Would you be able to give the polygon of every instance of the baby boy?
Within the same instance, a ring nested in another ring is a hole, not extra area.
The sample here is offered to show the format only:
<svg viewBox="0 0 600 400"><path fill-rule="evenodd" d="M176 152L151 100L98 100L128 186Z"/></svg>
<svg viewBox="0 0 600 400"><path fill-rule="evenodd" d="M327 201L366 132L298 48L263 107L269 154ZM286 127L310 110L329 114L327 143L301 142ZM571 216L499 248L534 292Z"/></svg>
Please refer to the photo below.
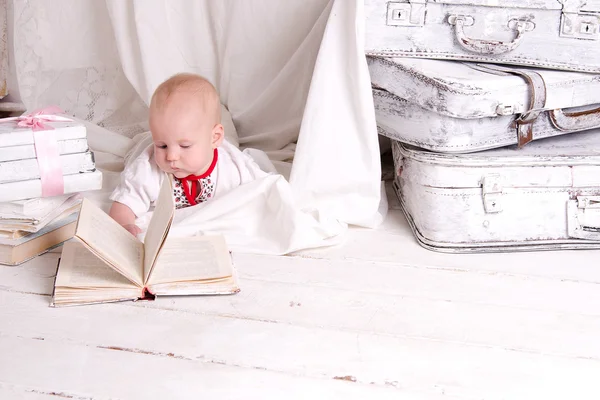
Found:
<svg viewBox="0 0 600 400"><path fill-rule="evenodd" d="M157 199L161 183L166 173L173 175L174 191L173 196L177 208L193 206L222 195L240 185L261 176L265 175L250 158L224 139L224 129L220 122L220 101L218 93L212 84L198 75L185 73L175 75L158 86L151 99L149 114L149 121L153 144L137 157L126 164L125 168L121 175L121 181L109 198L114 201L108 214L135 236L142 231L135 223L136 218L149 210L151 204Z"/></svg>

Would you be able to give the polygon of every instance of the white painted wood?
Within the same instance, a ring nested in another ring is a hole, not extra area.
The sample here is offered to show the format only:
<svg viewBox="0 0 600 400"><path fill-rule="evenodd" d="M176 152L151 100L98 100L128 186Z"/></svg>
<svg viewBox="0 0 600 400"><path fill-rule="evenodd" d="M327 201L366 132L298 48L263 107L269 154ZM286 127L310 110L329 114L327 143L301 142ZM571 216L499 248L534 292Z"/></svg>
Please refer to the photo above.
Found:
<svg viewBox="0 0 600 400"><path fill-rule="evenodd" d="M61 394L63 398L67 397L63 394L56 392L49 392L43 393L39 391L32 389L28 389L21 387L0 383L0 398L5 399L33 400L54 400L61 399Z"/></svg>
<svg viewBox="0 0 600 400"><path fill-rule="evenodd" d="M449 255L427 251L418 246L399 210L391 210L384 224L378 230L352 229L345 244L333 248L303 252L302 257L280 257L234 254L243 292L233 296L217 297L160 298L154 302L123 303L60 309L48 308L58 254L48 254L18 267L0 267L0 351L9 357L0 357L0 393L22 393L92 399L183 398L305 398L529 399L538 397L596 399L600 392L595 382L600 368L600 348L596 341L600 320L596 251L515 254Z"/></svg>
<svg viewBox="0 0 600 400"><path fill-rule="evenodd" d="M600 6L597 0L512 0L503 2L492 0L441 0L403 1L366 0L365 5L366 28L365 50L368 55L418 57L524 65L553 69L559 69L589 72L600 72L600 56L597 50L600 38L598 30L600 23ZM467 21L464 27L451 23L449 16L465 16ZM524 30L518 33L517 21L526 21ZM404 15L394 17L394 9L403 9ZM590 24L586 31L584 23Z"/></svg>
<svg viewBox="0 0 600 400"><path fill-rule="evenodd" d="M224 316L246 315L253 319L278 320L284 315L285 322L299 322L289 320L290 315L301 315L304 323L321 326L329 321L344 321L343 327L368 327L367 320L347 321L343 313L335 316L345 305L314 313L304 308L295 309L289 316L290 300L319 307L322 301L310 300L311 293L319 292L316 288L324 288L323 298L328 291L338 293L347 291L349 295L368 298L372 294L383 294L401 298L418 298L444 302L487 304L496 306L599 316L596 288L600 282L589 264L581 267L579 273L565 270L565 264L573 258L575 268L598 253L584 250L578 258L568 252L553 254L554 264L543 254L535 253L523 255L525 268L530 264L542 266L538 268L531 267L525 272L506 270L501 263L516 262L510 254L497 255L498 261L485 271L481 271L476 267L492 257L478 257L456 256L462 262L428 266L415 262L411 265L402 263L413 255L424 259L438 254L420 249L415 243L404 255L396 253L396 262L349 260L327 261L328 271L322 271L323 260L308 259L296 257L284 260L287 269L280 271L281 259L246 255L235 264L249 267L241 269L241 280L257 281L240 294L221 300L217 297L203 299L193 298L178 299L162 298L153 303L139 303L143 306L169 309L176 303L179 309L197 313L217 313L224 304ZM46 295L51 292L58 254L50 254L50 260L35 267L30 263L26 268L32 273L25 273L12 267L0 267L2 282L13 282L1 285L3 289L19 292ZM339 280L345 274L359 275L366 268L374 271L375 277L369 280ZM306 298L295 298L302 286L306 286ZM261 294L258 289L266 286L270 288ZM412 236L405 241L412 244ZM256 268L262 261L264 268ZM292 298L285 298L286 290ZM474 266L469 268L469 259ZM279 317L272 315L276 310ZM271 286L281 286L278 290ZM510 291L513 296L505 296ZM329 303L337 302L333 298Z"/></svg>
<svg viewBox="0 0 600 400"><path fill-rule="evenodd" d="M290 324L307 328L348 331L357 334L383 334L401 339L431 340L494 348L502 345L523 352L600 359L600 345L595 345L596 327L600 328L600 314L592 307L577 309L581 301L597 299L597 285L573 282L563 283L536 278L528 282L522 277L506 277L500 280L498 290L486 295L480 287L489 288L498 278L447 271L416 272L406 268L382 270L378 275L392 279L408 279L422 287L422 292L411 290L404 284L396 290L387 288L379 294L372 284L365 289L290 282L290 278L301 278L297 273L287 277L288 282L276 280L245 278L245 291L226 300L189 298L182 301L164 297L153 303L139 303L138 306L166 311L173 310L176 303L178 311L194 314L199 321L213 315L211 321L201 322L207 326L218 325L214 318L240 318L246 320ZM428 280L438 281L445 277L449 279L449 285L462 280L469 283L462 289L474 291L473 299L481 297L480 301L471 302L456 290L435 292ZM546 300L553 292L558 300L547 303L536 301L515 304L514 299L503 299L504 290L511 290L511 283L514 287L514 297L519 298L527 293L533 293ZM23 303L17 286L0 296L7 305L0 313L9 316L14 305ZM24 318L10 323L12 328L32 332L42 316L23 310L32 319ZM352 262L339 262L332 265L337 273L346 267L351 271L360 271L360 265ZM313 269L314 261L300 260L294 263L299 271L301 267ZM491 313L497 317L483 326L479 322ZM520 326L517 331L503 332L506 326ZM51 288L51 278L42 291L49 294ZM20 286L27 293L35 288ZM538 330L542 325L548 330L543 333ZM352 318L348 319L347 310L352 310ZM269 262L274 270L277 261ZM265 332L276 328L262 327ZM454 323L449 325L449 312ZM83 314L86 307L77 307ZM103 329L98 328L101 336L105 334ZM11 271L1 271L3 276ZM141 313L132 309L131 313ZM576 336L578 341L570 340Z"/></svg>
<svg viewBox="0 0 600 400"><path fill-rule="evenodd" d="M11 161L0 162L0 183L5 183L32 180L40 178L40 170L38 161L35 157L34 159L30 159ZM69 175L90 172L95 170L95 162L92 152L88 151L84 153L72 154L67 154L59 156L63 175Z"/></svg>
<svg viewBox="0 0 600 400"><path fill-rule="evenodd" d="M384 399L395 399L401 393L392 388L378 387L330 379L313 379L249 367L228 365L217 360L203 363L202 357L190 358L167 354L149 354L132 349L114 350L65 341L58 342L21 338L2 337L0 345L3 354L10 354L10 362L0 362L0 379L44 393L57 392L76 398L95 399L195 399L199 396L218 399L234 399L245 398L250 393L259 398L276 398L303 399L317 397L334 399L339 398L362 399L369 394ZM442 398L437 395L432 397L417 393L415 398ZM29 363L30 359L35 359L36 363Z"/></svg>
<svg viewBox="0 0 600 400"><path fill-rule="evenodd" d="M37 179L30 180L4 183L0 183L0 202L4 202L41 197L42 193L41 181ZM88 191L98 190L102 188L102 181L103 175L98 169L93 171L84 173L78 173L63 176L64 180L64 193L67 194Z"/></svg>
<svg viewBox="0 0 600 400"><path fill-rule="evenodd" d="M23 146L0 147L0 162L30 159L36 158L35 145L21 145ZM89 150L88 144L86 139L75 139L73 140L61 140L57 141L57 146L59 154L62 155L79 153L83 153Z"/></svg>
<svg viewBox="0 0 600 400"><path fill-rule="evenodd" d="M68 322L51 330L44 328L47 310L36 312L40 300L29 295L3 297L3 301L16 303L23 306L8 313L7 327L0 330L5 338L15 338L19 332L28 332L27 339L43 338L43 347L58 347L66 341L77 346L84 345L88 352L98 349L158 355L172 354L171 358L208 363L216 363L248 369L255 369L332 380L337 376L353 376L357 382L381 387L392 386L393 382L410 391L436 393L440 388L445 394L461 397L470 385L498 388L508 385L512 391L526 390L528 384L561 375L571 383L585 386L595 368L600 368L599 360L524 352L513 349L498 349L481 346L465 345L462 339L456 343L381 335L364 332L359 334L342 330L286 325L265 321L202 316L172 311L169 316L156 320L157 310L101 306L95 308L93 316L83 308L74 308L63 314ZM502 369L506 365L518 365L522 371L532 371L521 380L513 380L513 373ZM187 339L169 342L163 339L177 332L188 332ZM114 329L115 324L128 333L143 327L145 334L141 336L125 335ZM461 368L473 368L486 366L486 372L467 376ZM543 390L549 395L553 389L565 393L569 389L558 383ZM545 371L536 372L534 367L541 358L547 361ZM423 379L431 375L438 382L430 387L423 385ZM384 362L378 362L385 353L395 355ZM419 353L423 351L430 355L417 363ZM107 326L104 321L111 319L113 326ZM292 365L286 360L295 360Z"/></svg>
<svg viewBox="0 0 600 400"><path fill-rule="evenodd" d="M379 230L372 232L355 230L343 246L329 249L315 249L301 252L299 256L315 260L315 269L307 273L317 274L319 263L334 260L343 260L354 261L368 267L384 264L392 268L398 264L406 268L423 268L429 270L436 270L452 271L463 274L480 274L500 277L513 276L528 280L531 276L547 279L554 279L562 281L582 281L592 283L600 283L597 267L595 261L598 256L598 250L581 250L575 251L561 250L550 252L542 252L479 254L452 254L433 252L419 246L401 210L393 210L389 212L388 221L394 221L400 229ZM514 301L519 302L526 296L523 292L514 296ZM462 291L461 284L456 282L458 291L469 297L470 293ZM364 243L369 243L369 252L364 251ZM539 300L543 303L548 299L542 295ZM395 281L389 285L395 285Z"/></svg>
<svg viewBox="0 0 600 400"><path fill-rule="evenodd" d="M408 147L397 142L393 143L397 173L397 188L401 202L416 236L423 245L441 251L512 251L519 250L600 247L600 236L582 239L569 235L569 229L573 230L574 219L568 220L568 202L579 196L600 196L600 186L597 178L600 171L600 131L590 131L535 142L523 149L507 148L466 155L444 155ZM600 214L600 209L590 209L584 212Z"/></svg>

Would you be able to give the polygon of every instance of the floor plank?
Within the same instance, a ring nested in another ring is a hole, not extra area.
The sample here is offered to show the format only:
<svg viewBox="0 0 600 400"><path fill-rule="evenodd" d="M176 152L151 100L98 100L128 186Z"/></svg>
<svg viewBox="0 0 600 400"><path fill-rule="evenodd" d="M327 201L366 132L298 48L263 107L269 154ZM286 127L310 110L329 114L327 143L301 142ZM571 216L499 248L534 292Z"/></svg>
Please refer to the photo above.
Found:
<svg viewBox="0 0 600 400"><path fill-rule="evenodd" d="M21 307L0 307L5 323L0 329L3 342L27 340L29 347L43 341L47 351L55 351L55 347L84 347L86 351L109 350L181 360L282 374L287 376L331 380L344 376L368 387L393 387L434 395L439 390L449 395L469 397L473 393L522 393L530 387L545 388L537 394L573 394L572 384L582 393L591 393L595 387L594 377L600 376L600 361L587 359L528 353L504 348L496 348L368 333L357 333L332 329L306 327L237 318L198 315L179 311L112 305L59 309L45 309L39 296L2 292L0 304L17 304ZM86 369L89 361L76 358L72 362ZM59 315L62 323L54 323Z"/></svg>
<svg viewBox="0 0 600 400"><path fill-rule="evenodd" d="M88 400L91 398L66 393L54 392L43 392L38 390L25 388L0 382L0 399L13 400L13 399L26 400L61 400L65 399L78 400Z"/></svg>
<svg viewBox="0 0 600 400"><path fill-rule="evenodd" d="M23 338L1 337L0 352L10 357L11 361L0 360L0 379L38 393L61 393L67 396L95 399L192 399L203 398L226 399L253 398L280 398L291 399L326 398L363 399L367 396L383 399L397 399L402 393L395 387L378 387L351 382L343 377L336 379L314 379L271 372L253 368L236 367L180 358L166 354L149 354L123 349L109 349L70 343L66 341L34 340ZM407 391L411 398L423 399L442 398L437 395L411 393Z"/></svg>

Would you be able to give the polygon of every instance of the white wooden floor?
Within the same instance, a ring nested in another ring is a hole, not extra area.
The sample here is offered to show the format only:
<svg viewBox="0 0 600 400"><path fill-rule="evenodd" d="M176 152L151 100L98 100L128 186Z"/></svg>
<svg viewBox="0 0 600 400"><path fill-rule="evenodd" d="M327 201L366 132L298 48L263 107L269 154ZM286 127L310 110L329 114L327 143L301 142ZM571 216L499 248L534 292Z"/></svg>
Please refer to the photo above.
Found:
<svg viewBox="0 0 600 400"><path fill-rule="evenodd" d="M488 255L447 255L426 251L417 245L400 211L394 208L378 230L352 229L344 247L309 252L301 257L234 256L241 277L242 293L227 297L195 298L161 298L151 303L125 303L54 309L48 307L58 254L49 254L18 267L0 267L0 399L460 399L600 399L600 252L586 251Z"/></svg>

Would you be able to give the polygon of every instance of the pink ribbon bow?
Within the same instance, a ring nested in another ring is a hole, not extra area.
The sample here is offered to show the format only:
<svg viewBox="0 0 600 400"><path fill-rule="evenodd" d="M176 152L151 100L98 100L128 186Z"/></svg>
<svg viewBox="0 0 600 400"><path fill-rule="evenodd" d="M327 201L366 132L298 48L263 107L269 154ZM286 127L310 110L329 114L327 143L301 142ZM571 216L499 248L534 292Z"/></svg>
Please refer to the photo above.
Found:
<svg viewBox="0 0 600 400"><path fill-rule="evenodd" d="M44 124L44 122L61 121L73 121L70 119L53 114L64 113L59 107L51 106L33 112L29 114L23 115L15 118L17 122L17 126L21 127L30 128L34 131L47 130L54 130L52 126Z"/></svg>
<svg viewBox="0 0 600 400"><path fill-rule="evenodd" d="M64 193L64 181L57 142L51 125L46 124L47 122L72 121L72 119L54 114L64 113L59 107L51 106L33 112L22 116L2 119L2 123L12 121L19 127L31 129L33 134L35 151L39 169L42 188L42 197L46 197L60 195Z"/></svg>

